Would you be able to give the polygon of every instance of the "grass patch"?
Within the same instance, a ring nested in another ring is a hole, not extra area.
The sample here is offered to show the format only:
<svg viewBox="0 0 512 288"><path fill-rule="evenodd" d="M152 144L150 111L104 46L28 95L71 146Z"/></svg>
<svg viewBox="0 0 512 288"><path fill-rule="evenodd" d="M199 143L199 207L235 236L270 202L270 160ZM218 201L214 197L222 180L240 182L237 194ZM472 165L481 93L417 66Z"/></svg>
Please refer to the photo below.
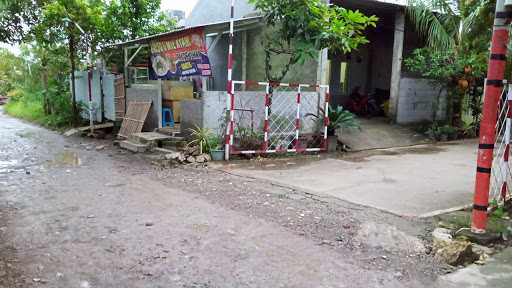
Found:
<svg viewBox="0 0 512 288"><path fill-rule="evenodd" d="M71 126L71 125L68 113L46 115L44 111L42 98L35 94L21 90L14 90L9 96L10 101L3 107L5 107L4 111L9 115L18 118L35 123L42 126L53 129L63 129Z"/></svg>

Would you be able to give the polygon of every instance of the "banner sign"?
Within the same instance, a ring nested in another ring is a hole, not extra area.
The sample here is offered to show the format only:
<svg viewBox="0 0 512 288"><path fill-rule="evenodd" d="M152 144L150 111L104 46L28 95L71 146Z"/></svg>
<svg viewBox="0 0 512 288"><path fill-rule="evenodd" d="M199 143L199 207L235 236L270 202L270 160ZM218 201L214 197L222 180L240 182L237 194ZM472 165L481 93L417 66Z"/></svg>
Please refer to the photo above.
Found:
<svg viewBox="0 0 512 288"><path fill-rule="evenodd" d="M184 31L178 34L155 40L150 42L151 51L150 80L165 79L170 79L173 77L196 76L211 76L212 74L209 58L208 58L204 32L203 28Z"/></svg>

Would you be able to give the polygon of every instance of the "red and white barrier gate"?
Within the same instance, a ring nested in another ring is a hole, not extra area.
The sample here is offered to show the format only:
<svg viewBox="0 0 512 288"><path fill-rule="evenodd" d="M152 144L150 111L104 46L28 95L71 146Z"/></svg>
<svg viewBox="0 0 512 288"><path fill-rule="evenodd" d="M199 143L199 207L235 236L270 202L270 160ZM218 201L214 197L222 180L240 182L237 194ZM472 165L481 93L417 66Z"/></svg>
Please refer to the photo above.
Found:
<svg viewBox="0 0 512 288"><path fill-rule="evenodd" d="M495 191L499 187L500 183L496 183L496 176L501 170L506 171L505 167L502 169L495 165L494 159L504 159L508 162L509 153L508 149L510 140L510 126L508 130L509 135L500 135L501 131L496 129L507 131L507 124L502 124L510 121L500 121L501 115L497 115L499 111L500 96L507 95L504 91L509 89L503 89L503 81L506 73L508 45L510 41L510 26L512 19L512 14L509 12L512 6L508 0L496 0L496 10L493 28L488 65L487 78L485 82L484 99L482 117L480 124L480 137L475 186L474 204L472 214L472 232L477 233L485 233L488 217L488 211L490 192ZM501 150L494 145L504 143L503 157L499 156ZM508 107L507 103L500 108ZM500 177L505 179L508 177ZM504 181L503 179L497 182Z"/></svg>
<svg viewBox="0 0 512 288"><path fill-rule="evenodd" d="M512 182L511 164L509 163L512 122L512 90L511 88L512 84L505 84L500 99L498 107L498 116L496 126L496 140L494 146L494 156L491 173L490 196L491 201L495 200L500 203L510 197L510 190Z"/></svg>
<svg viewBox="0 0 512 288"><path fill-rule="evenodd" d="M321 85L242 81L232 81L231 93L229 94L227 106L229 110L229 114L226 132L226 160L230 159L228 155L248 154L291 153L318 152L327 150L327 127L329 123L329 85Z"/></svg>

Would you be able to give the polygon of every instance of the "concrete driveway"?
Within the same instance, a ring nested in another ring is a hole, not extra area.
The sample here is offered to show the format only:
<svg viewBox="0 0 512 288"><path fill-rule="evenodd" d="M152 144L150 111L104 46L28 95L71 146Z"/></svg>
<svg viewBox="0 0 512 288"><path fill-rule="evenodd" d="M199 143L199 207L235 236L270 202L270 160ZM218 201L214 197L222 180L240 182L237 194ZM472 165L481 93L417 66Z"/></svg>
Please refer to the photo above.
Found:
<svg viewBox="0 0 512 288"><path fill-rule="evenodd" d="M477 152L477 140L472 140L436 145L424 145L412 147L389 149L355 153L340 157L313 157L297 159L292 158L282 159L270 159L235 162L219 167L230 173L262 179L322 196L334 197L354 203L379 209L402 216L426 217L470 205L472 201Z"/></svg>

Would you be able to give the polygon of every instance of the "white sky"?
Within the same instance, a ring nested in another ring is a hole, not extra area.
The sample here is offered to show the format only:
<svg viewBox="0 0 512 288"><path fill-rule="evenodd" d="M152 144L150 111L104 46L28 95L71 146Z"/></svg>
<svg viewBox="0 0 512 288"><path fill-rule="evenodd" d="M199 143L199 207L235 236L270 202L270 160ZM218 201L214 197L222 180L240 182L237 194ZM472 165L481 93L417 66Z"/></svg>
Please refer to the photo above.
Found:
<svg viewBox="0 0 512 288"><path fill-rule="evenodd" d="M198 0L161 0L161 9L164 10L172 9L173 10L181 10L185 11L187 17L194 7ZM209 0L212 1L220 1L218 0Z"/></svg>

